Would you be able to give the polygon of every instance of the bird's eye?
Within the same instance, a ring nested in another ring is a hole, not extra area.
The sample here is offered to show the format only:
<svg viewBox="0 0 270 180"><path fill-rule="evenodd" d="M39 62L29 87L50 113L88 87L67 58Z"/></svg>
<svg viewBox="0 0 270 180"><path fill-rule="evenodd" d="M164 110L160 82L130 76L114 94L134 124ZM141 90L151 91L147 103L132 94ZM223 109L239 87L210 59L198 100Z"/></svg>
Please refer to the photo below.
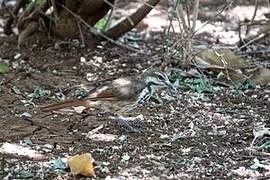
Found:
<svg viewBox="0 0 270 180"><path fill-rule="evenodd" d="M161 80L165 79L164 78L162 75L158 75L158 78Z"/></svg>

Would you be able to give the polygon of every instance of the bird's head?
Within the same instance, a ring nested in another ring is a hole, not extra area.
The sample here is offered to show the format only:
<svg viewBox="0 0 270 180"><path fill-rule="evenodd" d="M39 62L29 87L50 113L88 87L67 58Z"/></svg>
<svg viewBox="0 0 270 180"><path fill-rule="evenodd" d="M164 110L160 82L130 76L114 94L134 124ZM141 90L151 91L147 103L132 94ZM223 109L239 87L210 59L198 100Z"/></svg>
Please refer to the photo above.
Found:
<svg viewBox="0 0 270 180"><path fill-rule="evenodd" d="M167 87L172 90L175 90L174 86L171 83L168 77L165 73L156 71L152 72L146 75L146 84L152 88L163 87Z"/></svg>

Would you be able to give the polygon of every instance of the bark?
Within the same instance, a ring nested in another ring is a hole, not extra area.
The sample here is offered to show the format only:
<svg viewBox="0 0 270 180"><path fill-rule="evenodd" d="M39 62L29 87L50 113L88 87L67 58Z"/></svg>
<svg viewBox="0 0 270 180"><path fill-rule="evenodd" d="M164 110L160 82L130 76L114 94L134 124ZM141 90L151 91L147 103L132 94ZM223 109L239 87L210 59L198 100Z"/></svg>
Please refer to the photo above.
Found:
<svg viewBox="0 0 270 180"><path fill-rule="evenodd" d="M38 7L34 7L23 12L23 13L19 18L17 25L19 31L18 44L21 45L31 34L35 33L38 29L49 30L55 35L63 37L79 37L81 30L79 30L79 26L80 18L91 26L93 26L102 18L106 15L108 11L112 8L109 4L114 4L115 0L107 0L109 3L103 0L54 0L55 4L53 5L51 4L51 0L45 0L43 4ZM107 36L112 39L116 39L132 29L152 10L152 8L158 4L160 0L149 0L141 6L138 10L115 26L105 32L105 36ZM13 12L16 16L19 10L29 2L29 0L19 0L16 7L14 8ZM55 15L49 18L45 13L51 6L56 7ZM10 35L11 27L13 20L12 16L8 21L6 25L6 29L5 33ZM105 39L100 37L94 36L91 40L95 43ZM42 28L44 25L49 27ZM65 2L64 6L63 6L62 2ZM52 17L55 20L51 20Z"/></svg>
<svg viewBox="0 0 270 180"><path fill-rule="evenodd" d="M153 6L156 6L159 2L161 0L148 0L145 4L141 6L138 10L128 17L110 29L106 32L105 31L105 35L112 39L116 39L132 29L133 28L149 13L152 9L149 5ZM132 23L130 21L131 19ZM146 4L150 4L148 5Z"/></svg>

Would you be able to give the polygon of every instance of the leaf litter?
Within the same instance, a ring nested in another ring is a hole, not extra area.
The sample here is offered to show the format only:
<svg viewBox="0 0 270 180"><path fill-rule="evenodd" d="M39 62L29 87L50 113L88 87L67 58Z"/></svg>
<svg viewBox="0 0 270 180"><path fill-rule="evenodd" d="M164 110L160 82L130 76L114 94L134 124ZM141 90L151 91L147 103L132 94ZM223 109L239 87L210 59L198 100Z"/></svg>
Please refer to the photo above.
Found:
<svg viewBox="0 0 270 180"><path fill-rule="evenodd" d="M228 61L228 73L212 72L204 76L194 68L187 72L179 69L172 73L170 77L178 91L174 93L162 93L161 98L162 102L150 103L136 111L132 116L140 114L144 117L135 121L145 129L142 133L129 133L120 128L116 123L94 113L87 114L81 109L77 109L77 114L63 115L53 115L40 112L37 107L66 97L61 90L70 87L117 77L124 74L135 74L155 63L156 59L143 55L129 52L118 47L100 46L96 51L84 50L74 47L55 47L46 43L16 50L15 45L1 45L0 50L3 57L10 57L13 61L8 70L1 74L1 83L11 79L7 84L1 85L1 97L0 101L1 109L0 113L1 117L0 143L3 150L0 155L0 177L11 178L36 178L47 179L73 177L66 165L66 158L88 152L95 159L94 168L97 179L123 179L127 178L144 179L219 178L237 179L248 178L260 178L269 175L269 106L270 102L268 81L262 77L267 77L267 71L257 70L252 74L254 83L246 81L242 86L233 85L231 81L227 79L227 75L239 75L236 69L229 71L231 67ZM147 52L155 52L161 48L158 43L143 43L134 34L133 38L128 38L126 42L131 42L134 47ZM227 56L236 56L227 50L223 51L209 50L215 58L223 59L220 64L208 63L208 69L225 69ZM43 157L46 159L34 161L30 158ZM11 147L17 153L10 153L7 147ZM32 121L21 121L25 117ZM73 96L82 94L74 91ZM255 129L263 123L263 128ZM262 75L257 78L255 72ZM27 72L25 77L22 70ZM258 79L258 84L254 79Z"/></svg>

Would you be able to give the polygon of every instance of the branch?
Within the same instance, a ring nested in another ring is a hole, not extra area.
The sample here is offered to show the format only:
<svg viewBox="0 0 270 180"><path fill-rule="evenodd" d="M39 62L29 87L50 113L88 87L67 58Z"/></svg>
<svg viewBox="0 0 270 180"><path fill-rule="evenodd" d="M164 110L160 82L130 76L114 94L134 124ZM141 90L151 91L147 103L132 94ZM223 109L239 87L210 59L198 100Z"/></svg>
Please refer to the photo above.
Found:
<svg viewBox="0 0 270 180"><path fill-rule="evenodd" d="M194 32L196 27L196 22L198 17L199 7L199 1L201 0L196 0L195 3L193 11L193 19L191 32Z"/></svg>
<svg viewBox="0 0 270 180"><path fill-rule="evenodd" d="M138 10L128 17L127 17L122 21L114 26L107 31L105 33L106 36L112 38L112 39L116 39L132 29L153 9L153 6L156 6L159 2L161 0L148 0L148 2L143 4ZM150 5L152 6L149 6Z"/></svg>

